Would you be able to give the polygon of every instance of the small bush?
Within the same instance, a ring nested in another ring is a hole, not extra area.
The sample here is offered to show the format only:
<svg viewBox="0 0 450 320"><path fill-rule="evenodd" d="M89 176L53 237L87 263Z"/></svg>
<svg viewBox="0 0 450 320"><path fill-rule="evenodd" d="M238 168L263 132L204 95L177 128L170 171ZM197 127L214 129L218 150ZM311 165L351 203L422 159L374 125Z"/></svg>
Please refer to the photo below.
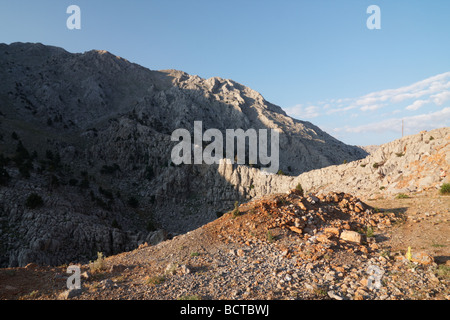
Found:
<svg viewBox="0 0 450 320"><path fill-rule="evenodd" d="M378 163L374 163L373 166L373 168L378 169L376 168L380 167L380 164Z"/></svg>
<svg viewBox="0 0 450 320"><path fill-rule="evenodd" d="M445 183L441 186L440 190L440 194L445 195L449 195L450 193L450 183Z"/></svg>
<svg viewBox="0 0 450 320"><path fill-rule="evenodd" d="M374 236L374 231L372 226L367 226L366 231L365 233L367 238L375 237Z"/></svg>
<svg viewBox="0 0 450 320"><path fill-rule="evenodd" d="M450 279L450 266L444 265L439 265L436 271L436 275L441 278L446 279Z"/></svg>
<svg viewBox="0 0 450 320"><path fill-rule="evenodd" d="M295 189L298 191L299 191L300 195L303 196L304 196L304 191L300 183L298 184L297 185Z"/></svg>
<svg viewBox="0 0 450 320"><path fill-rule="evenodd" d="M28 196L28 197L25 204L27 208L34 209L43 206L43 201L42 197L35 193L33 193Z"/></svg>
<svg viewBox="0 0 450 320"><path fill-rule="evenodd" d="M146 281L148 285L153 286L159 285L163 283L166 279L164 276L155 276L148 278L147 281Z"/></svg>
<svg viewBox="0 0 450 320"><path fill-rule="evenodd" d="M94 261L90 263L90 269L91 273L95 273L100 272L106 270L105 261L104 257L102 252L97 252L97 260Z"/></svg>
<svg viewBox="0 0 450 320"><path fill-rule="evenodd" d="M401 193L400 193L396 195L396 199L408 199L409 197L408 195Z"/></svg>
<svg viewBox="0 0 450 320"><path fill-rule="evenodd" d="M271 231L269 230L268 229L266 236L268 242L270 243L274 242L275 239Z"/></svg>
<svg viewBox="0 0 450 320"><path fill-rule="evenodd" d="M234 204L234 208L232 212L232 218L235 218L239 216L240 214L239 208L239 204L237 200Z"/></svg>

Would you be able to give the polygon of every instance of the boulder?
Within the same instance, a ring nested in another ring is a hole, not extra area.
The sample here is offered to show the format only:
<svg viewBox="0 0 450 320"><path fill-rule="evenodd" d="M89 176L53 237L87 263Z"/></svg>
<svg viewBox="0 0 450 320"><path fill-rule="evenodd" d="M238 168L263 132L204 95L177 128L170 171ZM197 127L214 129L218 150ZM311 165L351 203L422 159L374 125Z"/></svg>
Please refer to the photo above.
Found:
<svg viewBox="0 0 450 320"><path fill-rule="evenodd" d="M345 241L361 244L363 239L361 234L358 233L358 232L346 230L343 230L340 236L340 239Z"/></svg>

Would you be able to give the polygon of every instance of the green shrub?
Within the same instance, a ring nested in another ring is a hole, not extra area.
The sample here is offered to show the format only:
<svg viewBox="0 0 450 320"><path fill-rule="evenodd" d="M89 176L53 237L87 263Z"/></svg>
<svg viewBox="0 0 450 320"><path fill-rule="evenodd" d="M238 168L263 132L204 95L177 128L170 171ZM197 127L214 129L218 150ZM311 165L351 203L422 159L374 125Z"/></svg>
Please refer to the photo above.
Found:
<svg viewBox="0 0 450 320"><path fill-rule="evenodd" d="M405 199L409 198L409 196L405 194L401 193L400 193L396 195L396 199Z"/></svg>
<svg viewBox="0 0 450 320"><path fill-rule="evenodd" d="M239 203L237 200L234 204L234 208L232 212L232 218L235 218L239 216L240 214L239 207Z"/></svg>
<svg viewBox="0 0 450 320"><path fill-rule="evenodd" d="M97 252L97 260L94 261L90 263L90 269L91 273L95 273L100 272L106 270L105 260L102 252Z"/></svg>
<svg viewBox="0 0 450 320"><path fill-rule="evenodd" d="M269 243L273 243L275 239L271 231L269 230L268 229L266 236L267 240Z"/></svg>
<svg viewBox="0 0 450 320"><path fill-rule="evenodd" d="M450 279L450 266L444 265L440 264L442 265L439 265L435 272L437 276L443 279Z"/></svg>
<svg viewBox="0 0 450 320"><path fill-rule="evenodd" d="M450 183L445 183L441 186L440 190L440 194L445 195L446 195L450 194Z"/></svg>
<svg viewBox="0 0 450 320"><path fill-rule="evenodd" d="M298 191L299 191L300 195L303 196L304 196L304 191L300 183L298 183L295 189Z"/></svg>
<svg viewBox="0 0 450 320"><path fill-rule="evenodd" d="M148 285L153 286L159 285L163 283L166 279L164 276L152 276L154 277L149 277L146 282Z"/></svg>
<svg viewBox="0 0 450 320"><path fill-rule="evenodd" d="M25 204L27 208L34 209L43 206L43 201L42 197L35 193L33 193L28 196L28 197Z"/></svg>
<svg viewBox="0 0 450 320"><path fill-rule="evenodd" d="M374 233L373 227L372 226L368 226L366 227L366 231L365 233L367 238L374 237L375 234Z"/></svg>

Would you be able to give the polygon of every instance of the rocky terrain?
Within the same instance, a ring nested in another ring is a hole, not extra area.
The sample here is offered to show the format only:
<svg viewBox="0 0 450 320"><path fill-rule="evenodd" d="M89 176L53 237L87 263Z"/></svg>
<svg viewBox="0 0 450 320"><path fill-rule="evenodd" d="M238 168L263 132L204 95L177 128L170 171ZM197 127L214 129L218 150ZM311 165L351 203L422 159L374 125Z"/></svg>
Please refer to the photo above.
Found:
<svg viewBox="0 0 450 320"><path fill-rule="evenodd" d="M367 153L358 147L345 145L310 123L292 119L279 107L268 102L257 92L231 80L218 78L204 79L175 70L152 71L105 51L94 50L81 54L72 54L63 49L40 44L14 43L9 45L0 44L0 167L1 171L0 202L0 266L24 266L31 262L56 265L78 259L83 262L93 258L99 250L108 255L128 250L152 238L161 240L165 234L174 235L192 230L216 218L233 207L235 201L245 201L262 192L254 185L230 181L219 173L218 165L174 165L171 161L171 134L175 129L184 128L192 132L194 121L203 121L203 129L277 129L280 133L280 173L295 174L330 165L363 158ZM260 164L247 163L257 171Z"/></svg>
<svg viewBox="0 0 450 320"><path fill-rule="evenodd" d="M153 246L145 244L132 251L97 260L81 266L81 289L67 289L67 265L56 267L42 267L31 263L23 268L0 269L0 297L4 299L67 299L82 300L113 299L198 300L221 299L232 300L253 299L376 300L409 300L450 299L450 240L448 236L450 229L450 197L429 191L412 196L408 199L379 200L366 204L351 194L337 193L302 195L297 189L288 193L270 196L244 204L214 221L197 229Z"/></svg>
<svg viewBox="0 0 450 320"><path fill-rule="evenodd" d="M258 93L231 80L218 78L204 79L175 70L152 71L104 51L90 51L83 54L71 54L62 49L38 44L15 43L10 45L0 44L0 140L0 268L0 299L330 299L341 300L380 299L449 299L450 198L437 190L449 180L450 146L450 128L442 128L405 137L384 145L365 148L345 145L310 123L291 119L278 107L268 102ZM219 165L175 165L170 160L172 131L183 127L193 132L193 122L203 120L203 128L277 129L280 133L280 170L277 175L260 171L261 164L235 165L223 160ZM66 290L68 265L78 265L82 270L82 289Z"/></svg>

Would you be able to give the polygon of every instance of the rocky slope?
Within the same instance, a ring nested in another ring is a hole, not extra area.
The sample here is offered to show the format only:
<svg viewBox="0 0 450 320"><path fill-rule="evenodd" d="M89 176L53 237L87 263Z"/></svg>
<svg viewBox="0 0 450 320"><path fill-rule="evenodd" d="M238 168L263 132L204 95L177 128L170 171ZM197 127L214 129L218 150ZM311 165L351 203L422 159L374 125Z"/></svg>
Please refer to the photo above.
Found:
<svg viewBox="0 0 450 320"><path fill-rule="evenodd" d="M173 166L170 161L172 145L170 136L174 129L185 128L192 132L194 121L203 121L203 129L277 129L280 133L280 169L287 174L297 174L322 167L363 158L367 154L359 148L343 144L310 123L291 119L278 107L268 102L257 92L231 80L217 78L205 79L174 70L152 71L107 52L94 50L81 54L72 54L63 49L40 44L15 43L8 45L0 43L0 171L0 228L0 266L22 266L28 263L57 264L79 259L84 260L95 258L96 252L101 251L108 255L133 248L143 242L165 237L161 229L173 234L189 231L214 219L231 208L235 201L244 201L264 191L254 183L230 179L222 175L220 166L196 165Z"/></svg>
<svg viewBox="0 0 450 320"><path fill-rule="evenodd" d="M252 197L261 196L266 194L286 192L300 184L305 191L312 192L343 192L352 193L360 197L367 199L379 197L392 197L402 193L418 192L430 189L436 190L444 183L450 182L450 128L442 128L425 132L421 132L415 135L408 136L380 146L370 155L363 159L344 164L331 166L306 172L294 177L278 175L263 175L252 168L240 167L225 164L218 170L229 182L243 186L253 185L253 188L244 190Z"/></svg>
<svg viewBox="0 0 450 320"><path fill-rule="evenodd" d="M66 289L67 266L51 268L31 264L26 267L0 270L0 299L68 299L93 300L104 299L207 300L214 299L237 300L280 300L328 299L343 300L406 300L450 299L450 264L449 213L450 197L440 195L435 191L424 192L407 200L398 198L384 203L372 202L378 209L363 202L351 194L333 193L302 196L297 190L281 195L273 195L241 205L236 212L227 213L220 218L195 230L153 246L142 245L135 250L97 260L93 263L81 265L81 289ZM180 312L178 308L169 308L175 315ZM279 311L271 310L271 314L279 317Z"/></svg>

